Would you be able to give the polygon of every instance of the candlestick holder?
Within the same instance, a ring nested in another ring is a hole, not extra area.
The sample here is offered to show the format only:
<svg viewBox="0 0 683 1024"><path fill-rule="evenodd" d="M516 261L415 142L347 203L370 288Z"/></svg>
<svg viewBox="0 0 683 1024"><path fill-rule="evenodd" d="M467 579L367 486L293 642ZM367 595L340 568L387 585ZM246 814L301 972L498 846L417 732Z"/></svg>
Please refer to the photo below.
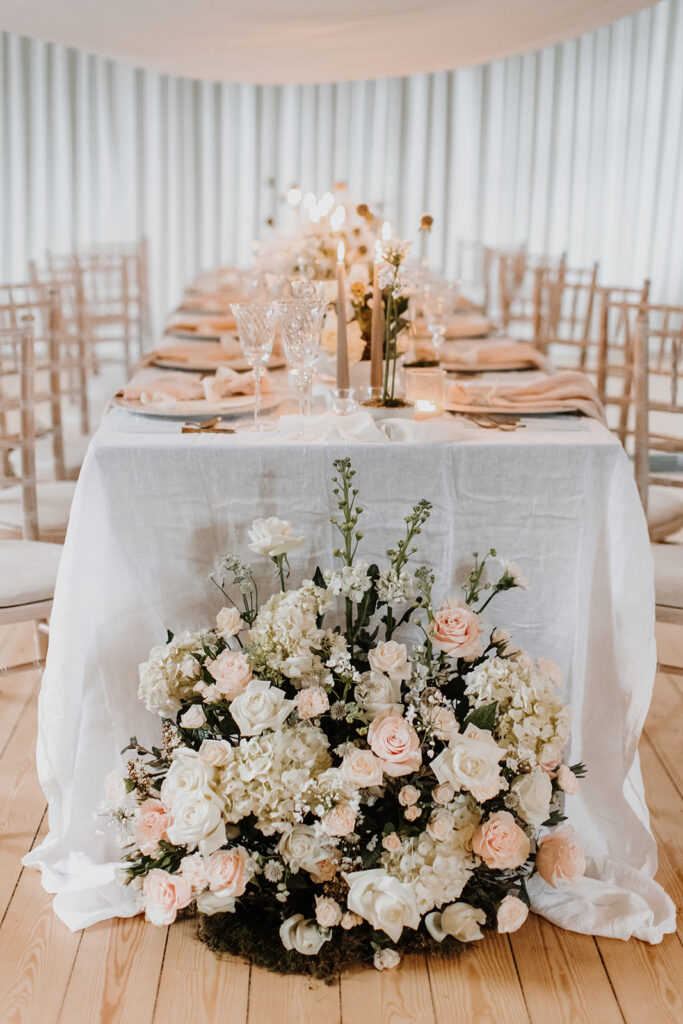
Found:
<svg viewBox="0 0 683 1024"><path fill-rule="evenodd" d="M358 410L358 405L354 397L355 389L351 388L335 388L333 394L334 395L332 408L335 413L339 415L347 415L354 413Z"/></svg>

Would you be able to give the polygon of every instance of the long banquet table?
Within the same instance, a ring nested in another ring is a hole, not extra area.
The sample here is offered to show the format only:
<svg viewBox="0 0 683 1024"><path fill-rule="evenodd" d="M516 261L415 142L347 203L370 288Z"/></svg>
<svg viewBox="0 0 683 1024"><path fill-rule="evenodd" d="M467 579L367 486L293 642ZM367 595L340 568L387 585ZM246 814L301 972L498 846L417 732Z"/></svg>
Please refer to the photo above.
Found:
<svg viewBox="0 0 683 1024"><path fill-rule="evenodd" d="M569 814L588 855L587 877L571 892L532 884L533 909L573 930L656 941L673 928L673 904L653 879L657 857L643 792L637 745L651 695L655 666L652 566L647 531L628 460L621 446L599 421L573 417L526 420L526 428L512 432L463 427L457 440L368 443L337 439L296 441L279 434L182 435L178 421L154 420L111 408L91 444L79 479L55 597L49 656L40 699L39 775L49 802L50 834L24 861L42 869L45 888L55 894L54 910L73 930L110 917L137 913L132 894L114 881L117 849L113 834L95 821L105 775L120 764L119 753L132 734L153 743L160 724L136 698L138 665L167 632L209 625L222 601L207 577L216 556L233 549L248 555L246 529L256 515L278 514L308 539L291 557L293 584L331 560L333 499L329 483L332 459L349 454L355 466L363 503L364 558L381 558L397 536L409 507L421 496L433 502L433 514L420 539L420 561L436 570L438 595L456 594L471 552L492 548L523 566L530 589L499 596L489 621L510 629L517 643L534 655L555 658L564 674L564 695L574 708L570 761L585 760L590 771L577 796L569 798ZM260 580L274 586L266 563Z"/></svg>

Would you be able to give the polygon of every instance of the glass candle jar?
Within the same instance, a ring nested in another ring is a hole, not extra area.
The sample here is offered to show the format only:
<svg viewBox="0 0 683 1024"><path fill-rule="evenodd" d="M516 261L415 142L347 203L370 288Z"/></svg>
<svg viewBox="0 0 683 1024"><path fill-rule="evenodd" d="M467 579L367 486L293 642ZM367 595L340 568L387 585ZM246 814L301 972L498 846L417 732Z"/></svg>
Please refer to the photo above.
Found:
<svg viewBox="0 0 683 1024"><path fill-rule="evenodd" d="M414 419L427 419L441 416L444 411L446 387L446 371L439 367L414 367L405 369L405 398L414 405Z"/></svg>

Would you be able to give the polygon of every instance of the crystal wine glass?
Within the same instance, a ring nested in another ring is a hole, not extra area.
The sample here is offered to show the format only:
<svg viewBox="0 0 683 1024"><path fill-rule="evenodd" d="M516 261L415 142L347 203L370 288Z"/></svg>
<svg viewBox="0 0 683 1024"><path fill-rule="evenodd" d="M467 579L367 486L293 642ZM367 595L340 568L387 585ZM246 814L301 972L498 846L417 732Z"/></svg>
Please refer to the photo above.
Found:
<svg viewBox="0 0 683 1024"><path fill-rule="evenodd" d="M291 368L296 372L299 391L299 410L301 415L309 416L311 412L311 394L312 368L318 354L325 311L325 301L297 299L278 303L278 311L286 358Z"/></svg>
<svg viewBox="0 0 683 1024"><path fill-rule="evenodd" d="M324 304L325 299L326 285L325 281L317 281L301 277L290 278L290 284L292 295L296 299L317 304Z"/></svg>
<svg viewBox="0 0 683 1024"><path fill-rule="evenodd" d="M424 289L424 309L428 328L432 338L432 343L436 359L440 360L442 344L446 333L447 321L450 311L447 289L438 283L430 283Z"/></svg>
<svg viewBox="0 0 683 1024"><path fill-rule="evenodd" d="M241 348L246 362L252 367L255 381L255 400L253 425L247 429L262 431L275 429L275 424L264 422L261 418L261 377L272 352L277 321L277 303L256 302L252 303L232 303L231 308L236 320Z"/></svg>

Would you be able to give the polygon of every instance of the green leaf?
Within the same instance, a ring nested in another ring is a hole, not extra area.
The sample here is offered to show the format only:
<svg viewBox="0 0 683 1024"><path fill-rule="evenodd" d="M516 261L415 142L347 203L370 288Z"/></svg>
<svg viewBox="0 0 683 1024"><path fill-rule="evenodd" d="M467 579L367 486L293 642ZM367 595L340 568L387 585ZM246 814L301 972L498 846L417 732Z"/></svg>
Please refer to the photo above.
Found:
<svg viewBox="0 0 683 1024"><path fill-rule="evenodd" d="M477 708L470 713L465 720L464 726L472 724L481 729L493 732L497 719L497 712L498 702L494 701L493 703Z"/></svg>
<svg viewBox="0 0 683 1024"><path fill-rule="evenodd" d="M169 643L173 640L174 636L174 634L171 630L167 630L167 638L166 642Z"/></svg>

